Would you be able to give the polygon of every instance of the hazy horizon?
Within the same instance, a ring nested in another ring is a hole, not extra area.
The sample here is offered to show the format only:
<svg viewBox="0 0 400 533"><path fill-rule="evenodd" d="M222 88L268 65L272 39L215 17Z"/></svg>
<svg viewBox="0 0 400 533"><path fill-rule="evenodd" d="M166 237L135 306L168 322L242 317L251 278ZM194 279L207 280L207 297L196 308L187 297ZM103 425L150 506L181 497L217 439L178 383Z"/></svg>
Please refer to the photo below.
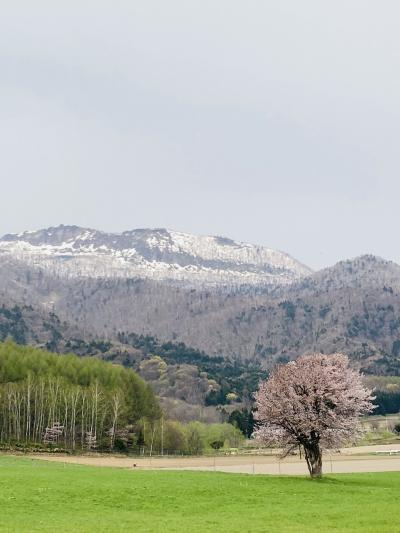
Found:
<svg viewBox="0 0 400 533"><path fill-rule="evenodd" d="M397 28L400 5L392 0L381 4L352 0L326 5L315 0L271 2L258 0L187 3L182 0L137 2L71 2L59 4L46 0L16 1L3 7L0 23L0 104L2 160L0 235L72 223L113 233L140 227L164 228L201 235L219 235L284 251L315 270L368 252L400 263L400 250L393 237L400 220L397 204L400 188L397 140L400 132L400 35Z"/></svg>

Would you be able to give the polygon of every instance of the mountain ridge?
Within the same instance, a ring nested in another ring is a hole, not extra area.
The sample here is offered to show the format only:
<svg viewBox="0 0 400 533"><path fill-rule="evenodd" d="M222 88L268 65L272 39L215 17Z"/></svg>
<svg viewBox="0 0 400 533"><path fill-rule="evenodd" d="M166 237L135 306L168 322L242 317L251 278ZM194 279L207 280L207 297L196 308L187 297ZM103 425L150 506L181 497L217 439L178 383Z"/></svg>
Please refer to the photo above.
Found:
<svg viewBox="0 0 400 533"><path fill-rule="evenodd" d="M8 234L0 238L0 254L6 254L65 276L84 277L133 277L180 282L187 285L198 286L239 286L250 285L267 286L290 283L310 273L311 269L297 261L288 254L265 247L236 241L221 236L200 236L163 229L136 229L114 234L77 226L59 226L35 231L30 231L17 234Z"/></svg>

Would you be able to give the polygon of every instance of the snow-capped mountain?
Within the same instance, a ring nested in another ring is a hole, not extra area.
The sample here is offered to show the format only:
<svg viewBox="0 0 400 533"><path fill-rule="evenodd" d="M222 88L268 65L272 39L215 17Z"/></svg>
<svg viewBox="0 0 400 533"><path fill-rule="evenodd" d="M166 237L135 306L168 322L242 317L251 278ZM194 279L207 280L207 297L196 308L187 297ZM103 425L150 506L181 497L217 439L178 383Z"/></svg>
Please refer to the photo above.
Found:
<svg viewBox="0 0 400 533"><path fill-rule="evenodd" d="M190 286L240 286L249 285L264 286L288 284L310 274L311 270L288 255L265 247L235 241L223 237L211 236L200 236L163 229L137 229L117 234L73 226L59 226L46 229L6 235L0 239L0 256L11 258L27 264L32 267L38 267L58 276L70 278L82 277L101 278L143 278L148 279L178 281Z"/></svg>

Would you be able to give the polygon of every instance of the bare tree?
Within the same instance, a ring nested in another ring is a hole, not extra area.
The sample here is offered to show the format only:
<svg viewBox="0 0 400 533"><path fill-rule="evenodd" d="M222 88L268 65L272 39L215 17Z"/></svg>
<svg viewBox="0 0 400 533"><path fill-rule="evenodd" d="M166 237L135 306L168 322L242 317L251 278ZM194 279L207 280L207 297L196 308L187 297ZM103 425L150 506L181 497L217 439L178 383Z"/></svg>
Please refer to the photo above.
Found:
<svg viewBox="0 0 400 533"><path fill-rule="evenodd" d="M118 420L120 413L122 403L119 391L116 391L112 397L112 425L108 433L110 437L110 449L113 450L115 441L116 432L117 430Z"/></svg>
<svg viewBox="0 0 400 533"><path fill-rule="evenodd" d="M302 356L295 361L276 367L267 381L261 382L256 397L256 410L255 417L259 424L254 436L269 444L278 444L284 447L284 456L300 446L304 449L305 458L311 477L320 477L322 473L322 449L337 447L355 438L359 428L358 417L373 410L371 391L363 387L360 373L349 368L347 356L340 354L329 355L315 354Z"/></svg>

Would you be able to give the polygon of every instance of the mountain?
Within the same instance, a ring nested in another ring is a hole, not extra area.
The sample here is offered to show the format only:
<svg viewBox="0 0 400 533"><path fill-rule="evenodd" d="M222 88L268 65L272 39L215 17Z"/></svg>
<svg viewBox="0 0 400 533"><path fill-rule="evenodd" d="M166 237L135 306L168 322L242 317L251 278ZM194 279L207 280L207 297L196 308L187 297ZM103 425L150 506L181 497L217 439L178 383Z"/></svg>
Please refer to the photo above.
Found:
<svg viewBox="0 0 400 533"><path fill-rule="evenodd" d="M78 227L63 225L37 231L6 235L0 239L0 256L12 258L32 267L38 267L53 275L70 278L134 278L173 282L195 287L214 287L267 286L285 284L296 281L312 271L287 254L263 247L234 241L223 237L207 236L199 236L160 229L138 229L116 234Z"/></svg>
<svg viewBox="0 0 400 533"><path fill-rule="evenodd" d="M260 296L255 304L241 302L240 311L224 317L224 341L232 346L246 348L251 357L261 359L266 367L270 367L277 362L286 361L305 353L320 351L325 353L342 352L348 354L354 365L369 373L384 374L400 374L400 265L372 256L364 256L343 262L314 274L277 292L272 296ZM221 331L222 324L214 317L209 335L212 339L216 331Z"/></svg>
<svg viewBox="0 0 400 533"><path fill-rule="evenodd" d="M400 265L372 256L363 256L314 273L284 254L255 246L236 243L216 237L195 237L162 230L136 230L116 235L82 229L74 226L61 226L37 232L5 236L0 242L0 303L9 309L13 306L32 306L41 312L57 315L61 322L79 330L84 342L111 342L138 349L136 338L147 335L157 339L154 350L166 343L184 344L209 356L229 360L251 361L266 369L306 352L321 351L328 353L341 351L349 355L354 365L370 373L383 374L400 374Z"/></svg>
<svg viewBox="0 0 400 533"><path fill-rule="evenodd" d="M303 353L321 351L325 353L342 352L348 354L354 365L369 373L382 374L400 374L400 265L372 256L363 257L341 262L290 285L278 288L269 293L225 294L197 291L189 293L178 289L163 293L160 288L136 287L134 297L129 290L112 289L105 307L100 306L100 293L92 293L85 302L86 309L92 309L86 316L96 316L96 322L113 323L119 331L129 331L128 316L138 333L153 333L163 339L173 339L201 349L211 355L231 356L260 362L264 368L270 368L277 362L285 362ZM119 314L111 315L110 309L115 309L119 301ZM146 310L145 314L140 312L141 306Z"/></svg>

